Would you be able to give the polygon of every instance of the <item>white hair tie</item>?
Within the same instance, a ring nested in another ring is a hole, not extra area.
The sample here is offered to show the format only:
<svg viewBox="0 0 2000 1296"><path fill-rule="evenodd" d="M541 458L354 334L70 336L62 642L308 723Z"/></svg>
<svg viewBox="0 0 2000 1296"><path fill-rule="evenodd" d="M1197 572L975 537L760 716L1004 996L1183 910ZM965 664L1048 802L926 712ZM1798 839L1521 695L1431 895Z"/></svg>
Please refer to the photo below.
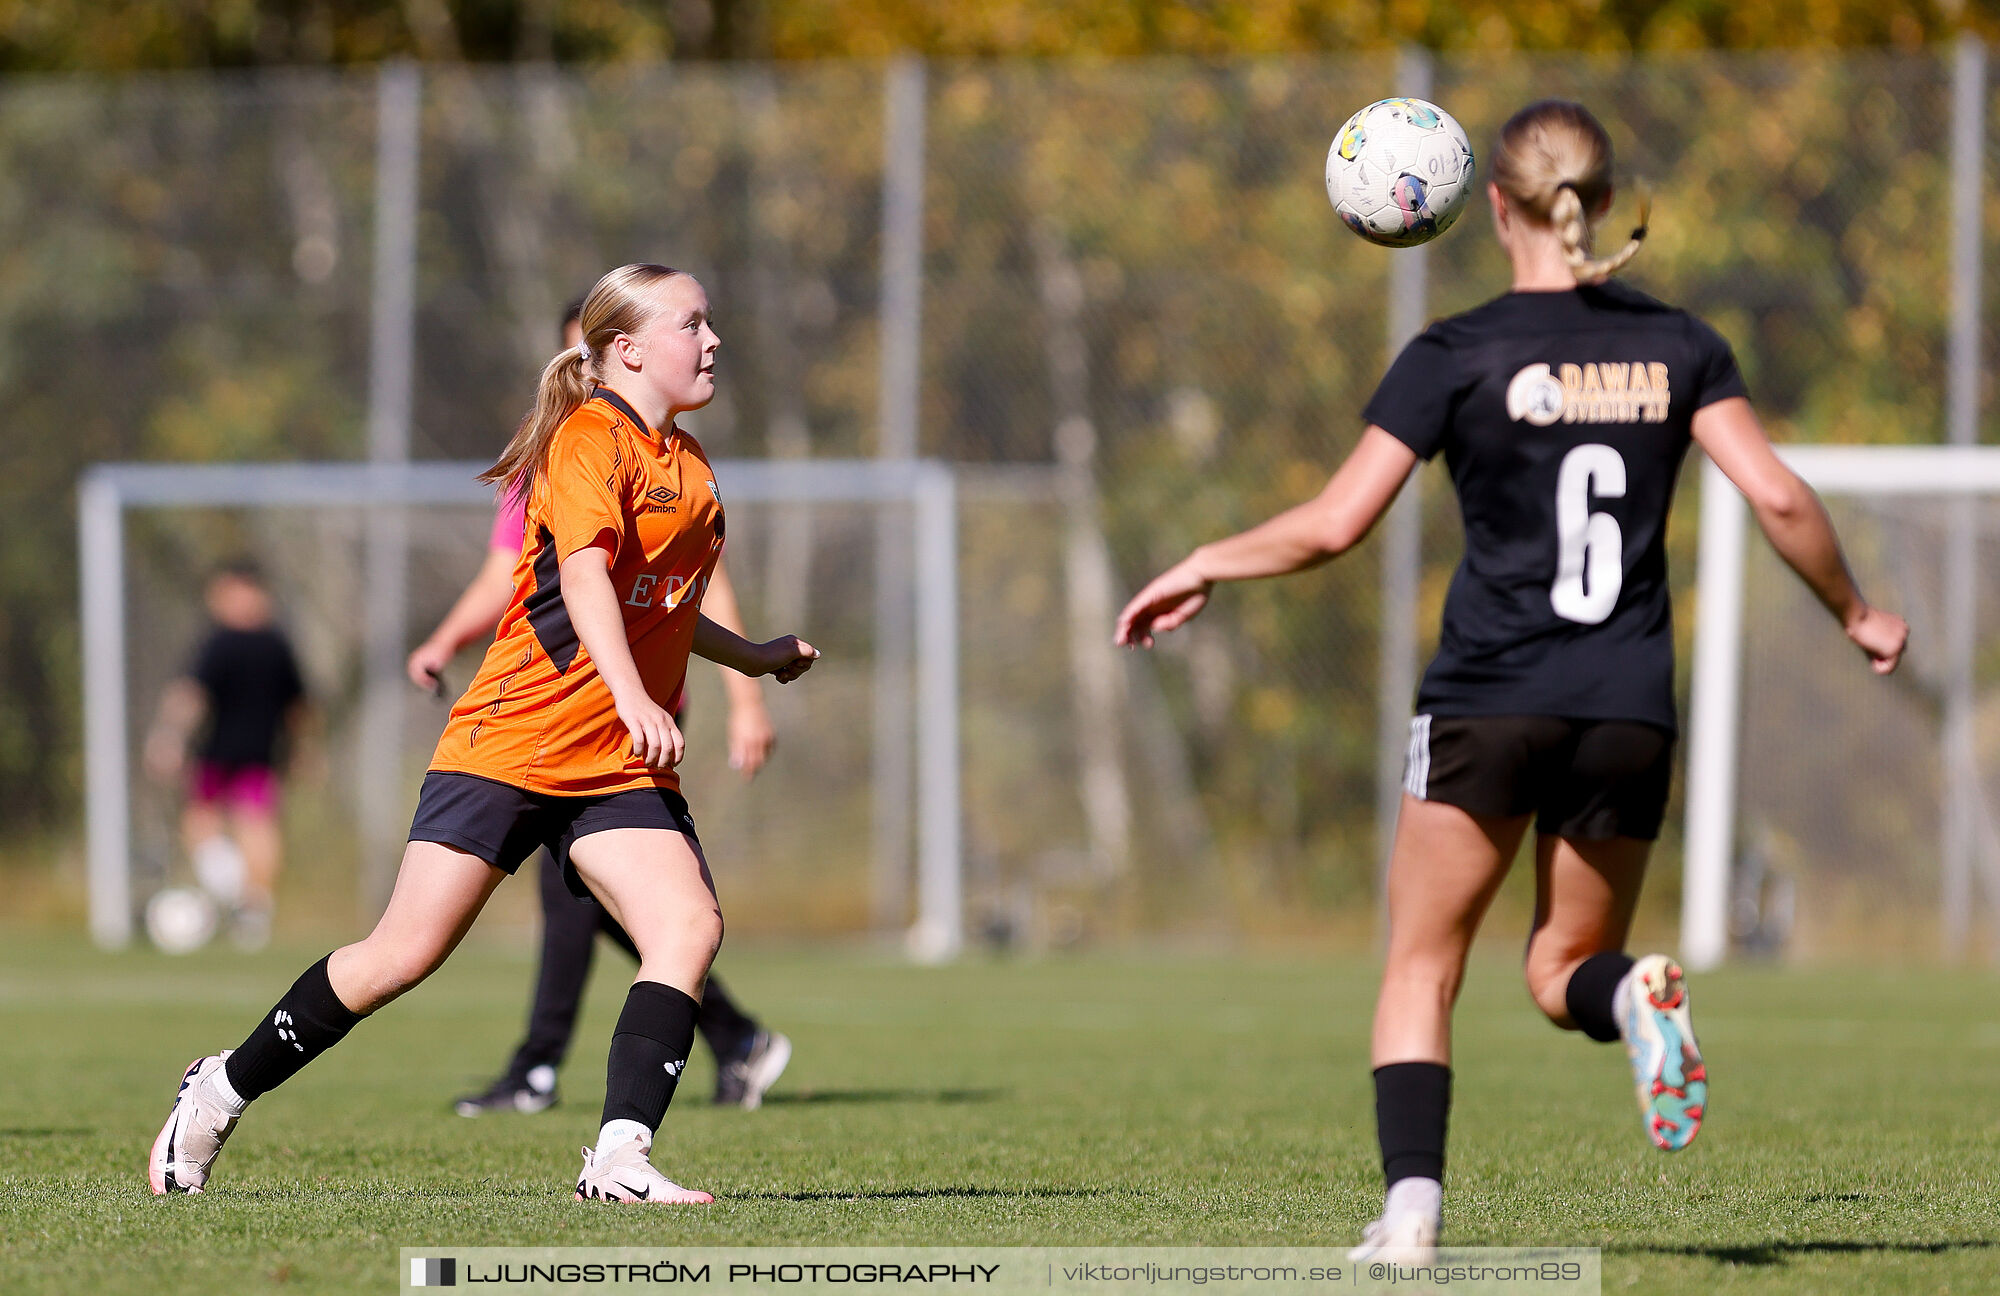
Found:
<svg viewBox="0 0 2000 1296"><path fill-rule="evenodd" d="M590 354L587 344L581 342L577 348L577 352L581 362L585 364L589 364Z"/></svg>

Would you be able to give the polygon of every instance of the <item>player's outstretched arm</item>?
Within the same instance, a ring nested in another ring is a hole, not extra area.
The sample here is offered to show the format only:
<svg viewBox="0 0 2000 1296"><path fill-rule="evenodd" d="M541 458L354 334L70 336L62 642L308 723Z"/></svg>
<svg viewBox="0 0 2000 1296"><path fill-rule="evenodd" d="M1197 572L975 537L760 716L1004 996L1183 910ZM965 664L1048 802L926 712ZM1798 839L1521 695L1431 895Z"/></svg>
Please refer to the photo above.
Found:
<svg viewBox="0 0 2000 1296"><path fill-rule="evenodd" d="M719 670L729 702L728 743L730 766L748 779L769 759L777 738L758 681L724 666ZM703 598L701 613L717 625L741 637L747 637L739 605L724 561L719 558Z"/></svg>
<svg viewBox="0 0 2000 1296"><path fill-rule="evenodd" d="M1118 615L1113 642L1123 646L1151 647L1154 634L1177 629L1201 611L1214 582L1263 578L1297 572L1329 560L1357 544L1390 506L1416 462L1415 452L1381 428L1371 425L1319 495L1235 536L1202 546L1143 588Z"/></svg>
<svg viewBox="0 0 2000 1296"><path fill-rule="evenodd" d="M562 596L574 630L610 690L618 717L627 727L635 753L650 769L663 770L678 765L684 753L683 738L671 715L648 694L631 652L619 602L609 574L610 553L591 544L573 553L559 564Z"/></svg>
<svg viewBox="0 0 2000 1296"><path fill-rule="evenodd" d="M437 689L442 670L464 646L495 631L513 596L513 569L519 554L500 549L489 549L480 569L432 634L410 654L405 667L411 681L420 688Z"/></svg>
<svg viewBox="0 0 2000 1296"><path fill-rule="evenodd" d="M769 674L780 683L789 683L805 673L819 656L818 650L795 636L787 635L761 643L751 642L703 615L698 618L693 647L694 654L752 678Z"/></svg>
<svg viewBox="0 0 2000 1296"><path fill-rule="evenodd" d="M1732 396L1698 410L1692 422L1692 436L1745 497L1761 530L1784 561L1800 576L1881 675L1897 669L1909 632L1902 618L1868 604L1856 586L1829 517L1817 494L1776 455L1748 400Z"/></svg>

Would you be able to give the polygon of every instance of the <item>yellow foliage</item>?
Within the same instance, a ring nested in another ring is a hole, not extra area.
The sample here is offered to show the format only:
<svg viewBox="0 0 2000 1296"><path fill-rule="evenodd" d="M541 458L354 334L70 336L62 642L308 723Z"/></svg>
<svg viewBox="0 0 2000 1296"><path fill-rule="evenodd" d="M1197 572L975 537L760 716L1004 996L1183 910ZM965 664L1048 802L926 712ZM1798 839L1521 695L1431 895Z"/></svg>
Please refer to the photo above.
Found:
<svg viewBox="0 0 2000 1296"><path fill-rule="evenodd" d="M1206 57L1391 49L1409 44L1456 52L1576 50L1600 52L1853 47L1921 48L1964 29L2000 35L1991 4L1942 4L1920 0L1768 0L1750 5L1691 0L1094 0L688 0L670 5L646 0L330 0L303 5L291 0L0 0L0 70L71 70L368 62L391 57L486 61L557 59L636 62L666 58L880 58L904 51L939 57L1119 57L1178 53Z"/></svg>

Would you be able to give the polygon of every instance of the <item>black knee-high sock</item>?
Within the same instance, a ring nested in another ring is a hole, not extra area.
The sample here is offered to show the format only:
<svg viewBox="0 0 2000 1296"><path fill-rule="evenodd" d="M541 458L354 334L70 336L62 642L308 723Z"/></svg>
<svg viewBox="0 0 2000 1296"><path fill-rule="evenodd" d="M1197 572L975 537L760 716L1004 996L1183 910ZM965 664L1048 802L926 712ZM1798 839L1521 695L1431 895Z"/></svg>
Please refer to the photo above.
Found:
<svg viewBox="0 0 2000 1296"><path fill-rule="evenodd" d="M1587 957L1573 973L1565 989L1565 1003L1571 1018L1588 1037L1599 1042L1612 1042L1620 1038L1614 1010L1615 989L1634 964L1635 960L1621 952L1604 952Z"/></svg>
<svg viewBox="0 0 2000 1296"><path fill-rule="evenodd" d="M338 1043L363 1018L345 1006L333 991L328 974L329 955L305 971L224 1064L229 1085L245 1100L254 1099L285 1082L316 1057Z"/></svg>
<svg viewBox="0 0 2000 1296"><path fill-rule="evenodd" d="M615 1120L633 1120L655 1131L663 1118L692 1047L699 1004L684 992L658 982L638 981L631 988L614 1033L607 1063L607 1087L602 1119L607 1124Z"/></svg>
<svg viewBox="0 0 2000 1296"><path fill-rule="evenodd" d="M1451 1070L1446 1066L1426 1061L1387 1064L1374 1070L1378 1132L1386 1183L1391 1188L1402 1179L1420 1177L1442 1182L1445 1143L1451 1088Z"/></svg>

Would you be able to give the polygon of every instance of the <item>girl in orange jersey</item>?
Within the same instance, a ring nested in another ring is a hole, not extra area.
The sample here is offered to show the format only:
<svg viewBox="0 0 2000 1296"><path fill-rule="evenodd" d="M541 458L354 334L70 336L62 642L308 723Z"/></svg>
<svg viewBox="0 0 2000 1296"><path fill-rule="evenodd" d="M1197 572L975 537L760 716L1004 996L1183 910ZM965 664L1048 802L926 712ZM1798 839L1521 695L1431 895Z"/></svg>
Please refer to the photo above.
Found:
<svg viewBox="0 0 2000 1296"><path fill-rule="evenodd" d="M706 457L672 420L712 399L717 340L704 291L690 275L643 263L609 272L584 299L582 346L558 355L543 372L535 407L488 477L523 483L528 497L528 538L513 600L478 673L455 707L427 774L395 891L373 933L308 968L237 1049L199 1059L186 1069L173 1109L152 1150L148 1172L154 1193L203 1191L214 1159L246 1106L338 1042L359 1020L426 978L451 953L500 881L538 847L548 847L574 891L593 894L636 941L642 960L610 1045L603 1126L575 1187L578 1198L704 1204L711 1196L672 1183L650 1164L651 1143L692 1045L699 997L723 930L712 881L674 771L684 748L669 708L682 690L690 651L744 674L790 682L810 667L818 652L793 636L752 644L700 616L700 600L724 540L724 511Z"/></svg>

